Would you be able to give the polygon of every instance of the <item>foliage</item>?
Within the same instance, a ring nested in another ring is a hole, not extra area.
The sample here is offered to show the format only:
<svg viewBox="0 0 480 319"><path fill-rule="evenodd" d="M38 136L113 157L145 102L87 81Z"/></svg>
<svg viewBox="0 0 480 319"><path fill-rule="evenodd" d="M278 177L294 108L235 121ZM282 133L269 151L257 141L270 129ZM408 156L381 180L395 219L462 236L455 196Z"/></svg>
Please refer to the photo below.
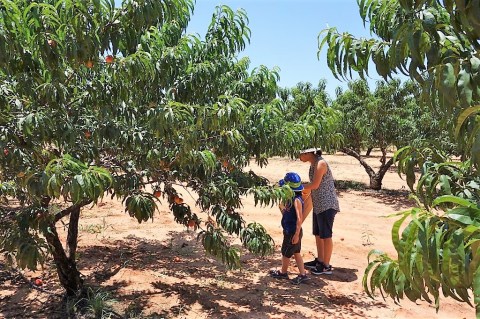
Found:
<svg viewBox="0 0 480 319"><path fill-rule="evenodd" d="M371 252L377 256L369 265L364 275L364 287L371 297L377 288L397 301L405 296L412 300L423 299L434 302L438 310L440 289L444 295L471 304L470 292L472 292L477 314L480 318L480 289L478 255L480 193L478 167L480 163L480 128L478 115L480 99L480 61L479 48L480 4L477 0L454 1L450 0L436 1L430 0L408 1L358 0L360 14L365 23L369 21L371 32L377 35L379 39L357 39L347 33L339 34L334 27L323 31L320 46L328 45L328 65L336 77L350 77L353 69L363 77L368 74L368 62L373 59L378 73L385 78L399 72L405 73L421 85L423 100L430 105L432 112L448 126L451 136L455 137L455 150L460 156L460 161L450 159L448 154L436 147L422 148L422 144L405 147L395 155L399 163L399 172L406 174L408 186L413 189L416 181L415 168L421 167L421 175L415 190L420 206L405 212L401 219L394 224L392 238L398 254L398 262L382 253ZM411 219L400 236L399 229L407 219Z"/></svg>
<svg viewBox="0 0 480 319"><path fill-rule="evenodd" d="M285 103L286 112L286 116L291 119L294 120L298 119L313 108L325 108L331 104L330 98L326 90L326 80L321 80L315 88L310 82L299 82L295 87L289 88L278 88L278 97Z"/></svg>
<svg viewBox="0 0 480 319"><path fill-rule="evenodd" d="M344 146L359 152L363 149L372 148L386 149L392 146L399 148L405 146L409 142L423 137L417 126L417 114L421 112L421 107L416 95L417 88L410 82L401 83L398 79L389 82L378 81L372 93L365 80L359 80L348 83L348 89L340 94L334 102L334 107L342 112L342 123L339 130L344 136L346 142Z"/></svg>
<svg viewBox="0 0 480 319"><path fill-rule="evenodd" d="M376 288L397 301L405 296L413 301L422 298L431 303L430 295L434 298L435 306L439 307L440 290L446 296L472 305L469 290L477 284L479 274L480 258L478 247L480 236L479 228L480 222L480 209L474 204L467 200L461 200L457 197L448 195L437 198L434 204L456 204L456 208L449 210L443 215L434 214L427 210L416 208L404 213L401 219L394 224L392 231L392 239L399 256L398 261L392 259L382 252L374 251L369 253L369 263L363 278L363 287L372 298ZM400 235L400 228L409 216L415 221L409 223ZM475 291L475 304L478 304L478 295ZM370 261L372 255L377 256L374 260ZM442 254L438 254L438 249L442 249Z"/></svg>
<svg viewBox="0 0 480 319"><path fill-rule="evenodd" d="M480 177L469 161L462 162L450 160L447 154L430 148L417 149L413 147L406 147L399 150L395 156L399 159L398 164L399 173L405 174L407 183L411 190L415 192L426 208L431 208L436 198L446 195L453 195L460 198L469 200L471 203L480 202ZM421 167L421 175L417 182L413 168L416 166ZM418 184L414 187L415 181Z"/></svg>
<svg viewBox="0 0 480 319"><path fill-rule="evenodd" d="M348 90L339 93L333 103L333 107L342 113L341 121L337 129L344 137L345 144L344 146L352 149L359 153L364 149L368 148L366 134L367 136L366 130L368 126L367 122L369 118L367 111L367 106L372 98L372 95L366 81L353 81L348 83Z"/></svg>
<svg viewBox="0 0 480 319"><path fill-rule="evenodd" d="M361 17L366 22L370 22L370 31L378 35L381 39L357 39L349 33L340 33L334 28L324 29L321 34L320 48L328 44L327 60L329 67L337 78L351 77L352 70L357 72L362 77L368 74L368 61L373 60L379 74L386 79L399 72L409 75L422 86L424 100L445 117L457 119L455 125L450 125L458 138L457 142L465 155L470 155L478 166L480 158L477 157L480 142L477 138L479 127L476 115L479 110L477 105L480 98L479 85L480 60L478 52L479 43L478 36L478 4L474 1L435 1L431 0L411 1L404 1L360 0L359 4Z"/></svg>
<svg viewBox="0 0 480 319"><path fill-rule="evenodd" d="M263 178L243 170L251 159L264 166L271 155L294 156L298 150L311 144L326 145L336 138L321 129L329 125L323 114L314 112L299 121L291 122L283 117L284 105L276 98L278 70L259 66L250 71L248 58L237 58L250 39L247 16L243 10L234 11L225 6L218 7L203 38L185 33L194 4L192 0L139 1L125 0L117 9L113 0L53 1L0 0L0 125L0 161L0 249L20 266L33 268L44 260L47 253L52 255L62 284L70 295L83 286L76 264L79 211L97 203L106 194L123 201L128 214L140 223L153 218L158 201L167 201L176 221L187 226L193 219L198 230L201 220L182 199L182 188L198 194L197 206L201 212L217 219L218 227L211 224L201 231L203 244L207 252L220 258L229 266L238 266L239 250L230 246L230 235L240 235L243 229L251 229L240 217L241 195L253 194L259 205L270 205L287 196L288 190L272 188ZM254 226L244 246L261 254L268 252L271 239L261 228ZM57 232L57 222L68 217L67 242L63 245ZM150 193L149 188L161 192L160 198Z"/></svg>
<svg viewBox="0 0 480 319"><path fill-rule="evenodd" d="M356 158L365 169L370 178L370 188L380 190L384 175L393 162L392 158L387 158L387 150L392 147L400 148L411 142L424 139L431 132L442 132L439 126L433 121L430 113L424 112L422 117L418 116L422 109L418 96L418 88L410 82L401 83L398 79L389 82L377 81L375 91L371 91L366 81L362 80L348 82L348 89L339 93L332 106L342 114L337 130L344 138L341 150L345 153ZM381 165L377 172L363 158L361 151L367 149L366 157L370 155L370 151L375 148L379 149L382 153L380 160ZM430 120L429 132L420 129L422 122Z"/></svg>

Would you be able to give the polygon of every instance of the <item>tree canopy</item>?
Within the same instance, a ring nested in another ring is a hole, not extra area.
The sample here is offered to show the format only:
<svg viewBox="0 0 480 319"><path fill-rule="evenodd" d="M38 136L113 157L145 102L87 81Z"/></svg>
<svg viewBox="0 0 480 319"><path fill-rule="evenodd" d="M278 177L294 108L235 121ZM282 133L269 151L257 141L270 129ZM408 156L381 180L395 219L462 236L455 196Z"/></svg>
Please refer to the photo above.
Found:
<svg viewBox="0 0 480 319"><path fill-rule="evenodd" d="M410 81L402 83L396 79L388 82L384 81L377 81L375 89L371 90L365 80L357 80L348 82L348 89L339 93L331 106L341 113L341 119L336 129L343 137L341 151L357 159L365 169L370 179L370 188L377 190L381 189L383 177L393 163L393 157L389 157L387 153L391 149L399 149L410 144L415 145L433 137L441 141L448 141L448 136L445 136L444 131L439 122L429 109L422 104L419 97L419 87ZM379 171L375 171L365 160L365 156L370 155L371 150L375 148L381 151ZM362 150L367 150L364 157Z"/></svg>
<svg viewBox="0 0 480 319"><path fill-rule="evenodd" d="M273 242L262 226L254 222L248 223L241 217L241 196L251 194L259 205L270 205L291 193L288 187L274 187L265 179L243 169L252 159L263 165L267 164L267 158L274 155L293 156L303 147L328 144L330 137L322 133L324 118L313 115L291 123L283 117L284 104L276 98L278 70L259 66L250 70L248 58L239 59L237 55L248 44L250 37L247 14L242 10L234 11L225 6L217 7L204 38L185 33L194 4L191 0L140 1L126 0L117 8L113 0L52 1L1 0L0 6L0 150L0 250L17 266L34 268L52 254L62 286L71 295L82 289L83 283L76 265L79 221L82 210L98 203L105 196L116 197L124 203L126 212L140 223L154 218L158 200L167 201L176 221L185 225L194 223L206 251L224 261L228 267L239 267L239 250L230 245L230 235L237 235L248 250L261 255L272 252ZM181 188L197 192L196 208L200 214L183 202ZM63 244L57 231L57 222L68 218L67 240Z"/></svg>

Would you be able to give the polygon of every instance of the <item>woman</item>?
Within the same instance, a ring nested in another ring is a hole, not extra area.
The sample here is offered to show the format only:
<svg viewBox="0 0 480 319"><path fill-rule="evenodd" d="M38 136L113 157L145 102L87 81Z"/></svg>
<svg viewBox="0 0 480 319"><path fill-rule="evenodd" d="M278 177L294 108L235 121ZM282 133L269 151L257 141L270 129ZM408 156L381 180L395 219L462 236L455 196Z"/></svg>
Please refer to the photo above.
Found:
<svg viewBox="0 0 480 319"><path fill-rule="evenodd" d="M304 218L307 216L313 205L313 234L316 240L317 256L314 260L304 264L305 268L309 269L312 274L316 275L332 273L332 267L330 261L333 249L333 243L332 239L334 218L336 213L340 211L335 189L333 176L328 164L322 156L322 151L314 148L305 150L300 153L299 158L302 162L310 162L309 176L310 182L304 185L304 189L312 192L305 203Z"/></svg>

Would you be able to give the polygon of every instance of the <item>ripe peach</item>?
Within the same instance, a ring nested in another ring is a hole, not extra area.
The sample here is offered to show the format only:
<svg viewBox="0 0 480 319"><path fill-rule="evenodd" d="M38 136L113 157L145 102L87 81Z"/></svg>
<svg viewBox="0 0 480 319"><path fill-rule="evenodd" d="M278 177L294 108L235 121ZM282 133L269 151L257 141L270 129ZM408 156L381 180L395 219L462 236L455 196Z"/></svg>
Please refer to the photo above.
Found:
<svg viewBox="0 0 480 319"><path fill-rule="evenodd" d="M93 68L94 64L92 60L88 60L85 62L85 66L90 69Z"/></svg>
<svg viewBox="0 0 480 319"><path fill-rule="evenodd" d="M91 137L91 132L87 130L87 131L84 132L85 137L88 139Z"/></svg>
<svg viewBox="0 0 480 319"><path fill-rule="evenodd" d="M177 204L182 204L184 202L182 198L177 196L174 198L174 202Z"/></svg>
<svg viewBox="0 0 480 319"><path fill-rule="evenodd" d="M196 223L195 220L191 219L188 221L188 227L192 227L191 228L195 227Z"/></svg>
<svg viewBox="0 0 480 319"><path fill-rule="evenodd" d="M162 192L158 190L155 190L153 195L158 198L162 195Z"/></svg>
<svg viewBox="0 0 480 319"><path fill-rule="evenodd" d="M114 57L111 55L107 55L105 59L105 62L108 64L110 64L114 62Z"/></svg>
<svg viewBox="0 0 480 319"><path fill-rule="evenodd" d="M5 156L8 156L9 154L9 150L6 148L4 148L3 152Z"/></svg>

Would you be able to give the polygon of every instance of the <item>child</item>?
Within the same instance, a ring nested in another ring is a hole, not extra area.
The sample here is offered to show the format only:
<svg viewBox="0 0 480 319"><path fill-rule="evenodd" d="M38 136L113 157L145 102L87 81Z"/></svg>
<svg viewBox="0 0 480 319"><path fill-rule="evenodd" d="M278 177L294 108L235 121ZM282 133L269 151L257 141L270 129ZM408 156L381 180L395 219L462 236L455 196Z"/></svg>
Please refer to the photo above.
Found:
<svg viewBox="0 0 480 319"><path fill-rule="evenodd" d="M300 176L296 173L290 172L285 175L284 179L279 181L279 186L287 185L294 191L294 195L289 202L280 205L280 209L282 213L282 218L281 222L284 236L281 250L282 256L282 266L281 271L277 270L272 270L269 272L270 276L280 279L289 279L287 270L291 257L294 256L296 262L299 270L299 275L291 281L294 284L299 284L309 279L306 274L302 257L300 253L301 249L302 228L301 227L303 220L302 211L303 213L303 204L302 193L303 187Z"/></svg>

